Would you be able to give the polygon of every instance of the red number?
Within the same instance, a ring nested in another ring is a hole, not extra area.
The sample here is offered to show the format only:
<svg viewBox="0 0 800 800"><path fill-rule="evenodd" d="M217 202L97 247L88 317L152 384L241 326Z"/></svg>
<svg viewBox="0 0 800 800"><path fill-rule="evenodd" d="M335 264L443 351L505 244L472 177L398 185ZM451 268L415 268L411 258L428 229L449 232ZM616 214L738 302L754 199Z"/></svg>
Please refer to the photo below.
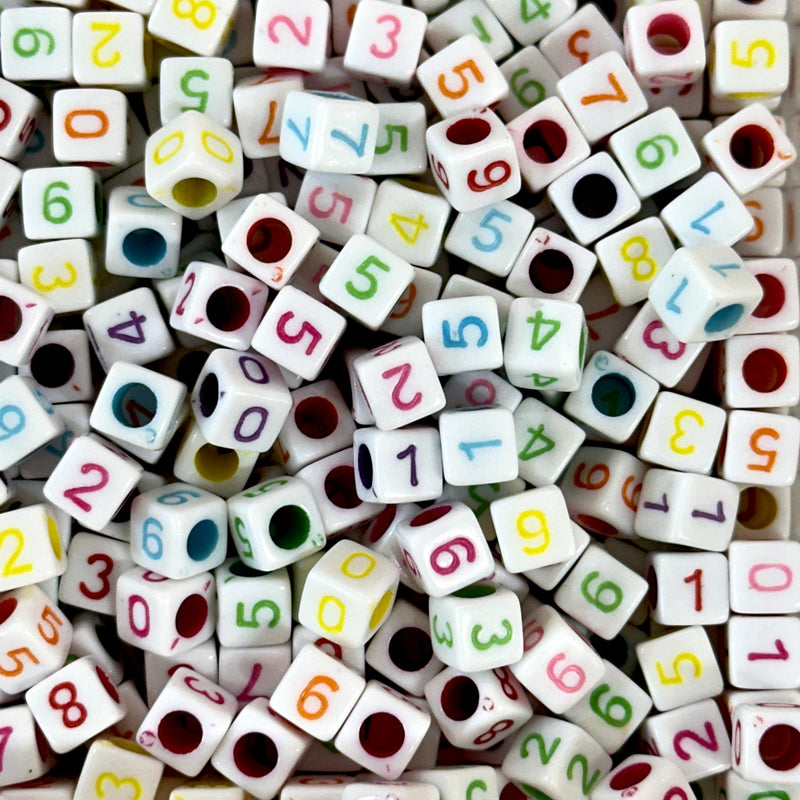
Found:
<svg viewBox="0 0 800 800"><path fill-rule="evenodd" d="M331 656L340 660L342 659L343 653L341 645L324 638L318 638L313 644L324 652L328 652ZM325 651L327 647L329 651Z"/></svg>
<svg viewBox="0 0 800 800"><path fill-rule="evenodd" d="M486 405L490 405L494 403L496 396L496 391L494 386L489 380L483 379L476 379L471 382L465 391L465 398L469 404L473 406ZM483 388L486 392L486 396L481 400L475 397L475 393L478 388Z"/></svg>
<svg viewBox="0 0 800 800"><path fill-rule="evenodd" d="M699 612L703 610L702 597L702 569L699 568L694 570L691 574L683 579L683 582L687 584L695 583L694 602L695 611Z"/></svg>
<svg viewBox="0 0 800 800"><path fill-rule="evenodd" d="M505 183L511 175L512 171L511 166L505 161L499 159L488 164L483 171L483 178L487 181L484 183L478 183L477 178L477 170L473 170L469 171L467 178L468 187L473 191L478 192L483 192ZM502 171L502 175L497 178L492 178L491 173L498 168Z"/></svg>
<svg viewBox="0 0 800 800"><path fill-rule="evenodd" d="M473 744L480 745L485 744L491 741L501 732L507 730L512 727L514 723L511 719L504 719L496 722L489 729L478 736L473 740Z"/></svg>
<svg viewBox="0 0 800 800"><path fill-rule="evenodd" d="M430 159L431 167L434 173L438 176L445 188L449 189L449 181L446 170L441 162L439 162L431 153Z"/></svg>
<svg viewBox="0 0 800 800"><path fill-rule="evenodd" d="M195 273L191 273L185 277L184 282L188 287L186 292L175 307L175 315L183 315L185 311L185 304L193 288L196 277Z"/></svg>
<svg viewBox="0 0 800 800"><path fill-rule="evenodd" d="M587 465L582 461L577 467L573 476L573 482L576 487L591 490L597 490L605 486L609 478L610 474L609 468L604 464L598 463L593 465L590 469L587 477L585 480L580 476ZM592 477L594 475L595 471L599 472L601 477L594 481Z"/></svg>
<svg viewBox="0 0 800 800"><path fill-rule="evenodd" d="M252 668L250 677L247 684L240 694L236 698L238 702L244 704L248 703L252 700L264 695L250 695L250 692L259 680L262 672L263 666L259 663L255 663Z"/></svg>
<svg viewBox="0 0 800 800"><path fill-rule="evenodd" d="M111 587L108 577L111 573L114 567L114 562L112 558L106 554L100 553L94 553L87 558L87 564L92 565L100 561L105 566L98 572L97 577L101 582L101 588L98 590L89 589L85 582L81 581L79 584L79 589L83 595L89 599L95 600L99 600L107 596L110 591Z"/></svg>
<svg viewBox="0 0 800 800"><path fill-rule="evenodd" d="M454 550L455 546L460 546L464 548L465 552L465 560L468 562L474 562L477 556L475 547L472 541L465 537L457 537L439 546L433 550L430 559L431 566L435 572L441 575L449 575L456 571L461 565L461 561L458 555ZM444 564L440 563L443 556L445 560Z"/></svg>
<svg viewBox="0 0 800 800"><path fill-rule="evenodd" d="M99 473L100 477L99 482L65 490L62 495L69 499L82 510L86 512L91 512L92 506L76 495L97 491L105 487L109 482L109 474L107 470L100 465L92 463L88 463L81 466L80 471L83 475L87 475L93 472Z"/></svg>
<svg viewBox="0 0 800 800"><path fill-rule="evenodd" d="M415 408L422 400L422 393L417 390L410 400L403 400L400 395L413 369L409 363L404 363L383 372L381 377L388 380L399 374L399 378L391 391L391 399L396 408L405 411Z"/></svg>
<svg viewBox="0 0 800 800"><path fill-rule="evenodd" d="M310 42L312 24L312 20L311 16L306 16L303 21L304 27L303 33L291 18L286 15L281 14L273 17L269 22L267 26L267 32L269 37L273 42L278 43L280 39L275 32L275 29L281 22L288 27L292 35L304 46L308 46Z"/></svg>
<svg viewBox="0 0 800 800"><path fill-rule="evenodd" d="M78 727L83 724L88 715L86 708L82 704L77 702L77 691L73 682L62 682L53 687L48 696L49 705L54 709L62 711L62 723L65 727L70 729ZM64 691L68 692L70 698L65 702L58 701L58 694ZM70 710L74 708L77 709L77 717L70 715Z"/></svg>
<svg viewBox="0 0 800 800"><path fill-rule="evenodd" d="M138 638L143 638L149 635L150 629L150 620L149 607L145 599L139 595L131 595L128 599L129 624L132 631ZM134 610L140 603L144 610L144 620L142 625L137 625L134 616Z"/></svg>
<svg viewBox="0 0 800 800"><path fill-rule="evenodd" d="M595 320L612 315L620 311L621 306L617 303L613 303L613 304L604 309L594 312L585 314L585 318L587 323L589 338L595 341L599 340L600 336L588 323Z"/></svg>
<svg viewBox="0 0 800 800"><path fill-rule="evenodd" d="M38 630L43 639L49 644L56 645L60 638L59 628L63 623L63 619L60 618L53 608L47 605L42 612L41 616L42 622L47 622L50 627L50 634L46 635L40 622L37 626Z"/></svg>
<svg viewBox="0 0 800 800"><path fill-rule="evenodd" d="M201 679L195 675L189 675L184 678L185 685L193 691L200 694L217 704L225 704L225 697L218 692L209 693L209 692L201 688L197 688L193 683L199 683Z"/></svg>
<svg viewBox="0 0 800 800"><path fill-rule="evenodd" d="M322 339L322 333L307 321L301 323L299 332L295 334L289 334L286 330L286 324L295 317L294 312L288 311L279 317L276 327L276 332L280 340L286 343L293 344L297 343L308 333L311 340L305 350L306 355L311 355L314 351L316 347Z"/></svg>
<svg viewBox="0 0 800 800"><path fill-rule="evenodd" d="M709 751L716 752L719 748L713 726L710 722L704 722L704 728L706 733L707 739L703 739L699 734L691 730L683 730L676 734L673 739L673 747L677 756L683 760L690 760L691 756L683 747L682 743L685 738L695 742Z"/></svg>
<svg viewBox="0 0 800 800"><path fill-rule="evenodd" d="M0 100L0 112L2 112L2 118L0 121L0 131L4 130L8 125L12 118L12 112L10 106L4 100Z"/></svg>
<svg viewBox="0 0 800 800"><path fill-rule="evenodd" d="M511 671L506 667L498 668L492 670L494 674L498 679L500 683L503 692L509 699L516 700L519 695L517 690L512 681L513 677Z"/></svg>

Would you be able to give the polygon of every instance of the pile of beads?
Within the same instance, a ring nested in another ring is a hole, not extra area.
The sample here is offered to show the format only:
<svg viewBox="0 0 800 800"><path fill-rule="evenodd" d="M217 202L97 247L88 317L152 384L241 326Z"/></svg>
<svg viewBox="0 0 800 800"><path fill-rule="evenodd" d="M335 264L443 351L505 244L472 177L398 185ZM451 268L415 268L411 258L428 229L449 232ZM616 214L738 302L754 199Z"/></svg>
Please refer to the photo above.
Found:
<svg viewBox="0 0 800 800"><path fill-rule="evenodd" d="M0 14L0 760L1 800L523 800L703 799L794 800L800 781L800 546L790 508L800 448L799 300L796 147L800 75L790 57L800 15L788 0L666 0L592 5L570 0L294 0L119 0L111 10L72 0L50 6L10 0Z"/></svg>

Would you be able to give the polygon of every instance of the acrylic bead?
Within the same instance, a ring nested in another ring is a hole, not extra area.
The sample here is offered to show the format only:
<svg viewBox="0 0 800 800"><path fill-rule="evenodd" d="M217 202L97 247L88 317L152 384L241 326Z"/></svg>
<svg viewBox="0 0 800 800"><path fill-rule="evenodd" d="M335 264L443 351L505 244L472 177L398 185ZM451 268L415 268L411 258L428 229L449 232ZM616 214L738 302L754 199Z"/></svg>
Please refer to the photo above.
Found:
<svg viewBox="0 0 800 800"><path fill-rule="evenodd" d="M222 243L223 253L260 281L275 289L280 289L288 282L319 237L319 232L315 227L275 198L267 194L260 194L254 197L227 234Z"/></svg>
<svg viewBox="0 0 800 800"><path fill-rule="evenodd" d="M505 0L490 0L488 5L515 39L523 45L532 45L566 20L576 11L577 3L573 0L552 0L546 3L539 0L528 0L522 5Z"/></svg>
<svg viewBox="0 0 800 800"><path fill-rule="evenodd" d="M0 779L0 784L3 788L27 781L32 781L45 775L54 765L55 759L46 744L41 741L42 737L29 708L25 704L8 705L0 711L0 730L5 731L4 765Z"/></svg>
<svg viewBox="0 0 800 800"><path fill-rule="evenodd" d="M730 603L732 612L747 614L793 614L800 605L800 585L794 577L800 565L800 548L794 546L797 542L787 541L756 542L736 541L731 543L728 552L730 568Z"/></svg>
<svg viewBox="0 0 800 800"><path fill-rule="evenodd" d="M459 373L447 381L444 388L448 409L485 406L495 404L515 412L522 399L522 393L491 370L478 370Z"/></svg>
<svg viewBox="0 0 800 800"><path fill-rule="evenodd" d="M75 790L74 800L92 800L102 793L131 791L138 794L144 800L155 797L164 768L163 764L156 759L132 748L127 740L116 738L102 738L94 741L90 746L79 775Z"/></svg>
<svg viewBox="0 0 800 800"><path fill-rule="evenodd" d="M764 293L759 304L741 326L739 330L740 334L755 334L779 332L793 330L800 322L800 302L798 298L797 275L793 267L795 262L784 258L758 258L745 260L745 268L753 273L761 285Z"/></svg>
<svg viewBox="0 0 800 800"><path fill-rule="evenodd" d="M745 780L768 783L778 782L782 784L796 781L800 764L796 747L792 744L800 727L800 707L792 704L776 704L742 703L735 706L731 715L733 760L732 764L734 772Z"/></svg>
<svg viewBox="0 0 800 800"><path fill-rule="evenodd" d="M48 301L37 293L24 287L15 281L0 277L0 307L4 321L2 342L0 340L0 361L11 366L18 366L28 361L40 338L50 324L54 311Z"/></svg>
<svg viewBox="0 0 800 800"><path fill-rule="evenodd" d="M697 626L685 627L641 643L636 646L637 658L655 707L660 711L666 711L717 695L722 691L723 681L712 645L704 628Z"/></svg>
<svg viewBox="0 0 800 800"><path fill-rule="evenodd" d="M225 58L180 57L178 58L166 58L161 61L159 75L159 116L161 125L166 125L186 110L193 109L205 114L225 127L230 127L232 120L233 65ZM196 100L198 105L192 106L187 104Z"/></svg>
<svg viewBox="0 0 800 800"><path fill-rule="evenodd" d="M120 640L156 654L165 656L184 653L213 636L215 616L215 595L213 577L209 572L178 580L172 580L137 566L120 575L117 582L116 612L118 636Z"/></svg>
<svg viewBox="0 0 800 800"><path fill-rule="evenodd" d="M144 89L149 83L145 64L144 43L145 22L141 14L125 11L77 12L72 19L73 73L76 83L80 86L110 86L131 91Z"/></svg>
<svg viewBox="0 0 800 800"><path fill-rule="evenodd" d="M3 103L2 109L8 109L5 116L3 129L0 133L0 158L10 161L15 162L24 154L30 138L33 134L39 117L43 110L43 104L36 96L8 80L0 79L0 99Z"/></svg>
<svg viewBox="0 0 800 800"><path fill-rule="evenodd" d="M155 0L152 5L152 10L142 11L149 14L147 30L155 39L161 39L202 56L213 56L218 54L223 47L226 36L230 29L237 3L227 0L217 0L213 3L209 2L186 0Z"/></svg>
<svg viewBox="0 0 800 800"><path fill-rule="evenodd" d="M494 669L461 671L449 666L429 682L425 692L432 714L448 741L457 747L471 751L485 751L512 737L517 730L530 719L532 710L523 688L506 667Z"/></svg>
<svg viewBox="0 0 800 800"><path fill-rule="evenodd" d="M523 574L538 587L548 591L554 589L564 578L591 542L591 538L584 530L574 523L570 523L573 536L575 549L572 555L566 559L547 566L535 568L530 570L525 570Z"/></svg>
<svg viewBox="0 0 800 800"><path fill-rule="evenodd" d="M556 85L560 76L538 48L531 45L522 48L503 62L500 69L508 84L509 94L495 106L499 114L507 123L546 99L556 95Z"/></svg>
<svg viewBox="0 0 800 800"><path fill-rule="evenodd" d="M187 667L202 675L211 681L217 682L218 674L218 660L216 646L214 640L208 640L180 654L172 656L165 656L154 654L148 651L144 651L144 673L146 689L146 697L148 705L152 706L158 696L163 690L169 680L179 667Z"/></svg>
<svg viewBox="0 0 800 800"><path fill-rule="evenodd" d="M9 81L20 82L40 80L71 82L73 76L72 65L72 13L68 8L54 7L20 7L16 8L5 8L0 43L2 50L1 62L3 75Z"/></svg>
<svg viewBox="0 0 800 800"><path fill-rule="evenodd" d="M742 256L750 258L759 257L775 257L782 254L785 244L784 226L785 220L783 193L779 188L772 186L765 186L747 194L743 199L753 218L754 226L749 235L736 244L735 248ZM778 179L785 176L778 175Z"/></svg>
<svg viewBox="0 0 800 800"><path fill-rule="evenodd" d="M280 131L279 151L282 159L302 168L327 172L362 174L369 169L373 161L379 121L377 106L352 95L318 91L292 91L286 97Z"/></svg>
<svg viewBox="0 0 800 800"><path fill-rule="evenodd" d="M500 781L499 777L493 768L487 765L479 764L447 767L440 766L433 768L408 770L406 776L409 780L420 781L437 789L444 800L452 800L464 796L469 787L473 785L473 792L486 786L486 792L489 799L499 796L498 785Z"/></svg>
<svg viewBox="0 0 800 800"><path fill-rule="evenodd" d="M0 673L0 690L7 695L14 695L35 685L62 667L67 659L73 631L70 621L54 608L55 604L45 592L36 585L31 584L3 592L0 602L1 622L5 652L3 660L9 662Z"/></svg>
<svg viewBox="0 0 800 800"><path fill-rule="evenodd" d="M318 73L325 65L326 45L330 32L330 6L320 0L302 0L296 4L278 0L259 0L256 5L255 26L253 36L253 63L260 68L283 67Z"/></svg>
<svg viewBox="0 0 800 800"><path fill-rule="evenodd" d="M514 47L507 31L483 0L461 0L430 20L425 33L425 38L430 49L435 52L442 49L455 40L464 35L476 33L495 61L500 61L512 53Z"/></svg>
<svg viewBox="0 0 800 800"><path fill-rule="evenodd" d="M414 175L425 172L427 168L427 155L425 144L426 111L423 103L412 101L404 102L382 102L378 104L379 119L378 131L373 162L365 174L372 175L396 175L402 173Z"/></svg>
<svg viewBox="0 0 800 800"><path fill-rule="evenodd" d="M104 671L89 657L84 657L68 664L39 682L25 693L26 702L49 744L56 753L65 753L82 744L101 731L123 718L124 712L117 690Z"/></svg>
<svg viewBox="0 0 800 800"><path fill-rule="evenodd" d="M291 662L291 646L288 642L283 644L260 647L226 647L221 645L219 649L219 684L236 697L240 709L248 702L258 697L271 697L281 677L288 669Z"/></svg>
<svg viewBox="0 0 800 800"><path fill-rule="evenodd" d="M664 757L636 754L625 759L597 782L592 792L593 800L617 800L639 793L657 797L691 796L692 790L679 765Z"/></svg>
<svg viewBox="0 0 800 800"><path fill-rule="evenodd" d="M730 683L737 688L761 690L779 688L796 689L800 684L800 663L795 642L800 623L795 616L787 614L778 616L758 615L741 616L733 614L726 625L727 665L727 676Z"/></svg>

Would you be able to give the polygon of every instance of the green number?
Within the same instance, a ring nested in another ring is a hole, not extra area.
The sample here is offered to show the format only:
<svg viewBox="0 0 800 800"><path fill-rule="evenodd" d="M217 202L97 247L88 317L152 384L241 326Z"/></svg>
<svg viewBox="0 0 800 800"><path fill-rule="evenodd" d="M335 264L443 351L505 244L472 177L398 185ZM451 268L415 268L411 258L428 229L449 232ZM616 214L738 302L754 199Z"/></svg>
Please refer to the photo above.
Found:
<svg viewBox="0 0 800 800"><path fill-rule="evenodd" d="M532 435L518 455L518 458L523 461L527 461L551 450L555 447L555 442L543 433L544 428L544 424L540 424L535 428L528 427L527 432ZM537 442L542 442L536 449L532 446Z"/></svg>
<svg viewBox="0 0 800 800"><path fill-rule="evenodd" d="M543 737L540 733L534 732L525 737L520 746L520 756L526 759L529 755L528 744L531 740L537 742L539 759L543 766L547 764L553 756L561 741L561 737L557 737L551 742L549 751Z"/></svg>
<svg viewBox="0 0 800 800"><path fill-rule="evenodd" d="M253 552L251 544L249 540L244 533L246 526L244 522L241 518L235 517L233 525L235 535L244 546L243 550L240 550L240 556L244 559L253 557Z"/></svg>
<svg viewBox="0 0 800 800"><path fill-rule="evenodd" d="M543 3L538 0L520 0L520 17L525 23L540 16L544 19L549 19L549 10L552 3Z"/></svg>
<svg viewBox="0 0 800 800"><path fill-rule="evenodd" d="M209 73L198 69L194 69L186 72L181 79L180 84L180 89L187 97L194 98L199 98L199 105L181 107L181 113L190 110L195 110L205 114L209 96L209 91L196 91L192 89L189 84L195 77L207 82L210 78Z"/></svg>
<svg viewBox="0 0 800 800"><path fill-rule="evenodd" d="M484 651L496 645L501 646L511 641L514 632L510 620L504 619L500 622L506 634L501 637L493 633L485 643L478 638L483 628L482 624L473 626L471 633L471 641L473 646L480 651Z"/></svg>
<svg viewBox="0 0 800 800"><path fill-rule="evenodd" d="M605 722L611 726L621 728L630 722L632 715L632 708L629 702L624 698L620 696L612 696L606 704L605 709L601 709L599 705L600 697L606 692L611 690L609 684L602 683L592 691L589 700L590 709ZM621 716L613 716L612 711L615 707L621 709Z"/></svg>
<svg viewBox="0 0 800 800"><path fill-rule="evenodd" d="M43 204L43 214L46 220L55 224L61 224L67 221L71 218L73 212L72 205L66 197L62 196L51 197L51 191L58 189L69 191L70 188L68 184L62 181L56 181L47 186L44 193ZM61 211L57 213L53 210L54 205L60 207Z"/></svg>
<svg viewBox="0 0 800 800"><path fill-rule="evenodd" d="M482 516L489 508L492 501L481 496L477 490L483 486L487 486L495 493L499 492L501 488L499 483L494 483L490 484L477 484L468 487L468 496L477 504L471 508L476 517Z"/></svg>
<svg viewBox="0 0 800 800"><path fill-rule="evenodd" d="M672 156L677 155L679 148L678 144L672 136L664 135L658 135L640 143L636 150L636 158L639 164L647 169L656 169L664 162L666 155L664 148L659 143L659 139L669 143L672 151ZM654 157L649 159L647 156L648 148L652 148Z"/></svg>
<svg viewBox="0 0 800 800"><path fill-rule="evenodd" d="M524 67L517 70L511 75L510 84L511 91L523 107L529 108L534 106L545 98L546 91L543 85L538 81L531 79L526 81L519 87L518 82L521 77L530 73L529 69ZM529 90L535 91L535 96L525 94Z"/></svg>
<svg viewBox="0 0 800 800"><path fill-rule="evenodd" d="M262 600L257 602L253 605L249 619L244 617L245 604L242 602L237 603L236 616L236 624L240 627L250 627L255 628L259 626L257 615L262 608L268 608L273 616L268 624L268 628L274 628L279 622L281 616L279 607L274 601L268 600Z"/></svg>
<svg viewBox="0 0 800 800"><path fill-rule="evenodd" d="M468 785L466 789L465 796L466 800L473 800L472 796L474 791L479 790L486 792L488 791L488 787L486 783L479 779L475 779Z"/></svg>
<svg viewBox="0 0 800 800"><path fill-rule="evenodd" d="M376 256L370 255L355 269L356 274L363 276L367 279L368 285L366 289L357 288L351 281L346 281L345 288L350 295L358 299L363 300L369 299L375 295L378 288L378 284L377 280L373 274L369 272L369 268L373 266L385 272L390 272L389 265L379 260Z"/></svg>
<svg viewBox="0 0 800 800"><path fill-rule="evenodd" d="M55 50L55 41L53 35L47 30L40 28L21 28L15 33L12 45L15 53L24 58L33 57L38 53L42 45L42 39L46 40L46 47L45 54L49 55ZM28 47L24 40L27 37L33 37Z"/></svg>
<svg viewBox="0 0 800 800"><path fill-rule="evenodd" d="M592 788L599 778L601 773L599 769L594 771L590 778L589 773L588 759L583 754L577 754L571 760L567 768L567 777L569 781L573 779L572 771L575 764L580 765L582 773L581 782L583 795L588 796Z"/></svg>
<svg viewBox="0 0 800 800"><path fill-rule="evenodd" d="M439 633L437 625L438 621L438 617L435 613L431 621L431 629L435 639L436 639L437 643L442 644L449 648L453 647L453 636L452 629L449 623L445 623L444 627L445 629L442 634Z"/></svg>
<svg viewBox="0 0 800 800"><path fill-rule="evenodd" d="M527 318L527 322L533 325L531 346L531 350L537 351L542 349L556 334L560 329L562 323L558 320L545 318L541 308L532 316Z"/></svg>
<svg viewBox="0 0 800 800"><path fill-rule="evenodd" d="M288 479L282 478L277 478L264 483L252 489L248 492L244 494L244 497L251 498L256 497L288 482Z"/></svg>
<svg viewBox="0 0 800 800"><path fill-rule="evenodd" d="M580 591L584 598L604 613L609 613L618 608L623 599L623 591L618 585L610 581L603 581L598 585L593 597L589 592L589 584L601 575L596 570L587 574L581 584ZM612 593L613 599L606 603L600 599L601 595L604 591Z"/></svg>

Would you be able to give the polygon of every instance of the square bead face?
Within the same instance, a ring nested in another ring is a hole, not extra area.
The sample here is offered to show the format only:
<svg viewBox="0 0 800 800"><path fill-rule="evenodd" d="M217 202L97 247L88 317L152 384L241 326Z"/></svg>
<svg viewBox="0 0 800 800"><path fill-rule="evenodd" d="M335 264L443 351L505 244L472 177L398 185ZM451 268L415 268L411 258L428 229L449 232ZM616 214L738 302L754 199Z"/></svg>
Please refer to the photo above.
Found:
<svg viewBox="0 0 800 800"><path fill-rule="evenodd" d="M797 371L800 358L800 344L795 336L787 334L737 335L724 343L723 367L724 371L724 399L727 405L739 408L792 407L800 400L800 376Z"/></svg>
<svg viewBox="0 0 800 800"><path fill-rule="evenodd" d="M181 57L177 58L166 58L161 61L159 79L159 108L161 125L168 124L185 110L193 107L226 127L231 125L232 117L233 65L225 58ZM195 101L195 106L186 105Z"/></svg>
<svg viewBox="0 0 800 800"><path fill-rule="evenodd" d="M226 34L229 30L236 5L235 0L217 0L212 4L173 2L169 0L155 0L148 21L147 30L153 37L163 39L199 55L208 56L217 55L222 48Z"/></svg>
<svg viewBox="0 0 800 800"><path fill-rule="evenodd" d="M511 33L515 40L524 45L530 45L536 42L564 22L575 12L577 5L576 0L554 0L549 3L545 3L540 0L531 0L522 6L509 0L490 0L488 5L501 21L506 29Z"/></svg>
<svg viewBox="0 0 800 800"><path fill-rule="evenodd" d="M426 109L424 103L412 101L378 103L379 116L378 133L373 162L365 174L376 175L421 174L427 170L427 152L425 146Z"/></svg>
<svg viewBox="0 0 800 800"><path fill-rule="evenodd" d="M477 33L480 39L486 46L495 61L500 62L513 51L514 47L507 31L483 0L461 0L461 2L439 14L428 23L425 37L428 45L433 52L437 52L462 35Z"/></svg>
<svg viewBox="0 0 800 800"><path fill-rule="evenodd" d="M559 75L548 60L542 54L538 48L531 45L522 48L500 65L501 73L508 82L509 95L495 106L498 113L508 123L529 109L548 98L556 96L556 86Z"/></svg>
<svg viewBox="0 0 800 800"><path fill-rule="evenodd" d="M148 79L144 57L144 20L141 14L123 11L102 11L98 17L96 12L78 12L73 19L73 69L76 82L82 86L94 86L101 85L130 89L144 89Z"/></svg>
<svg viewBox="0 0 800 800"><path fill-rule="evenodd" d="M69 9L57 7L25 8L6 8L0 40L2 51L2 71L7 80L17 82L35 80L70 82L72 78L72 14Z"/></svg>
<svg viewBox="0 0 800 800"><path fill-rule="evenodd" d="M752 272L761 285L763 292L762 300L740 327L739 332L743 334L767 333L793 330L800 322L800 301L798 297L797 272L794 268L794 262L789 259L777 258L745 260L745 268ZM765 191L781 191L779 190L761 190Z"/></svg>
<svg viewBox="0 0 800 800"><path fill-rule="evenodd" d="M322 0L301 0L297 3L286 3L279 0L260 0L256 6L255 31L253 46L253 62L260 67L286 67L311 72L319 72L325 66L326 46L330 33L331 17L330 6Z"/></svg>
<svg viewBox="0 0 800 800"><path fill-rule="evenodd" d="M732 611L745 614L794 614L800 607L800 581L797 577L800 569L800 547L793 541L752 542L737 541L731 543L728 553L730 569L730 602Z"/></svg>
<svg viewBox="0 0 800 800"><path fill-rule="evenodd" d="M795 643L800 632L800 621L796 616L783 614L778 616L731 615L726 627L726 636L728 655L727 672L730 683L737 688L763 690L779 687L797 689L800 685L800 654Z"/></svg>

